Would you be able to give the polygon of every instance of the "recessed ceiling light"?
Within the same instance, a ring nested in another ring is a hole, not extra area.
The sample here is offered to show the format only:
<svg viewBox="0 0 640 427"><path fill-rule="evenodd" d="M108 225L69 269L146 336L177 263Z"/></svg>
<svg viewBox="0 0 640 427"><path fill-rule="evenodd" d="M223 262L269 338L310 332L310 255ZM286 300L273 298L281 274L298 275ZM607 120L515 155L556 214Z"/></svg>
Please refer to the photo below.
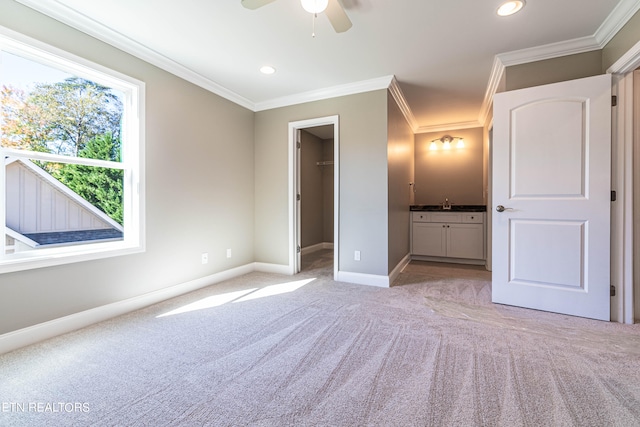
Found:
<svg viewBox="0 0 640 427"><path fill-rule="evenodd" d="M260 71L264 74L268 74L266 75L273 74L274 74L276 70L275 68L271 66L265 65L260 68Z"/></svg>
<svg viewBox="0 0 640 427"><path fill-rule="evenodd" d="M525 4L525 0L518 0L514 1L508 1L502 4L497 11L498 16L507 16L512 15L519 11L523 8Z"/></svg>

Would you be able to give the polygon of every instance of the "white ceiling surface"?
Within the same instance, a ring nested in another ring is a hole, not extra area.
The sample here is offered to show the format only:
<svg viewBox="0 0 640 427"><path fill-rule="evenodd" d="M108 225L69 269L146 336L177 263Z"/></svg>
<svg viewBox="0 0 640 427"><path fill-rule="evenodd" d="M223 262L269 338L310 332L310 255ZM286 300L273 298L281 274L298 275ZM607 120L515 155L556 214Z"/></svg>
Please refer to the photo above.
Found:
<svg viewBox="0 0 640 427"><path fill-rule="evenodd" d="M638 0L528 0L524 9L512 17L498 17L495 13L502 0L341 0L353 25L346 33L336 34L323 14L316 19L316 37L312 39L312 16L303 10L299 0L279 0L256 10L245 9L239 0L120 0L98 1L76 0L16 0L139 56L255 111L341 94L352 93L387 84L394 75L406 102L404 111L415 131L427 131L439 128L480 126L495 73L495 58L520 63L540 58L601 48L640 6ZM274 75L263 75L258 70L265 63L278 69Z"/></svg>

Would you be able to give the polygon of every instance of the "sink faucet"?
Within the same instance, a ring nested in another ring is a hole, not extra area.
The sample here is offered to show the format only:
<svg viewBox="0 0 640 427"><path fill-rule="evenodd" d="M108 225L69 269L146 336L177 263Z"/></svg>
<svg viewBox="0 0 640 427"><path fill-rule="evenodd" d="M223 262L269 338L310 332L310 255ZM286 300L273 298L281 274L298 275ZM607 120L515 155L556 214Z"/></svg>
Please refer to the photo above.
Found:
<svg viewBox="0 0 640 427"><path fill-rule="evenodd" d="M450 210L451 208L451 203L450 203L448 198L447 197L442 205L443 210Z"/></svg>

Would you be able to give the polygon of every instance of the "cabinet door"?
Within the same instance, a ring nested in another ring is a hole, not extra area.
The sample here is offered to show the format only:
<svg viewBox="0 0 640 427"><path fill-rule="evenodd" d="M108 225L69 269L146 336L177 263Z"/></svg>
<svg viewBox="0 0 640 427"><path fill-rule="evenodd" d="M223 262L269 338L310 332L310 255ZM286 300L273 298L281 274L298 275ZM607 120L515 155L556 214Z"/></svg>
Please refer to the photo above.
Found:
<svg viewBox="0 0 640 427"><path fill-rule="evenodd" d="M417 223L413 222L413 242L412 253L416 255L429 256L446 256L446 225L441 223Z"/></svg>
<svg viewBox="0 0 640 427"><path fill-rule="evenodd" d="M473 259L484 259L484 232L482 224L470 224L463 223L459 224L447 224L447 257Z"/></svg>

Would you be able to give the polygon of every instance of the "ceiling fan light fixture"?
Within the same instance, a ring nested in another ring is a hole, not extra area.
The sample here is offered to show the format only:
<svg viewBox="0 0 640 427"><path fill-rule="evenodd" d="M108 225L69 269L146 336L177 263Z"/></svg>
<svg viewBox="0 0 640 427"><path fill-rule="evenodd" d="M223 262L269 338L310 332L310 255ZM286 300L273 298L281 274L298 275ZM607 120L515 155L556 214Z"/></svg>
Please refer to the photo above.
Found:
<svg viewBox="0 0 640 427"><path fill-rule="evenodd" d="M302 7L308 12L314 14L321 13L327 8L328 4L328 0L301 0Z"/></svg>
<svg viewBox="0 0 640 427"><path fill-rule="evenodd" d="M515 14L523 8L525 4L525 0L516 0L514 1L508 1L504 3L498 8L497 13L500 16L509 16Z"/></svg>

